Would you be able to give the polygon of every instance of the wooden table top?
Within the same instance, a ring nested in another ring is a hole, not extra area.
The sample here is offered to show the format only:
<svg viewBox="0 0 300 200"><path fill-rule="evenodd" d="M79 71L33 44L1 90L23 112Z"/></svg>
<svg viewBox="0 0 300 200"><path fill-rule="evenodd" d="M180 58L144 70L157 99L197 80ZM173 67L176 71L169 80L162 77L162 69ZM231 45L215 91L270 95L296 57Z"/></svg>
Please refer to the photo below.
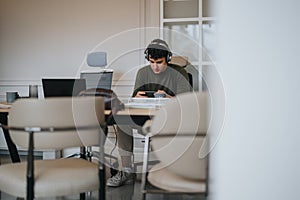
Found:
<svg viewBox="0 0 300 200"><path fill-rule="evenodd" d="M10 103L4 102L0 102L0 112L3 113L8 113L9 111L9 106L13 105Z"/></svg>

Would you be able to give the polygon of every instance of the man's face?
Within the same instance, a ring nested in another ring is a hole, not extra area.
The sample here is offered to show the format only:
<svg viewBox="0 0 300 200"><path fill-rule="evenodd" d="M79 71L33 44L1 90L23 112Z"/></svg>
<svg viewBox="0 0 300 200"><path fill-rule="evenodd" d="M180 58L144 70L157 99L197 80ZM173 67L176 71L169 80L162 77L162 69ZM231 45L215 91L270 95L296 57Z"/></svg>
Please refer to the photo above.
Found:
<svg viewBox="0 0 300 200"><path fill-rule="evenodd" d="M152 58L151 57L150 55L149 60L152 71L156 74L159 74L164 71L166 70L167 66L166 58L165 57L156 59L156 60Z"/></svg>

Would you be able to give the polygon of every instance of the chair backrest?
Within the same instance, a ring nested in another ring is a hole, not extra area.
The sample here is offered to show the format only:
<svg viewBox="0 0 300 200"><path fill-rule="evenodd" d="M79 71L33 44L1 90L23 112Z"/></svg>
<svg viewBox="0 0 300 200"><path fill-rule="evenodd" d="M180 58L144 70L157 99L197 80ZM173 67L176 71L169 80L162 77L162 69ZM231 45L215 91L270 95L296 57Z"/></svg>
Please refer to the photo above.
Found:
<svg viewBox="0 0 300 200"><path fill-rule="evenodd" d="M187 66L189 66L192 64L188 61L188 57L186 56L172 56L172 58L170 62L168 63L170 64L179 66L183 68L185 68L185 70L186 70L188 74L189 82L192 88L194 88L194 84L193 75L188 69L187 71Z"/></svg>
<svg viewBox="0 0 300 200"><path fill-rule="evenodd" d="M168 63L172 64L177 65L181 67L185 67L189 64L188 57L186 56L172 56L171 61Z"/></svg>
<svg viewBox="0 0 300 200"><path fill-rule="evenodd" d="M61 97L59 98L35 99L19 99L13 104L9 112L8 126L13 127L38 127L47 128L52 127L56 128L81 127L92 127L99 126L104 123L104 102L102 97ZM35 149L61 149L69 147L87 146L98 145L99 143L99 129L85 130L81 130L76 130L69 131L37 132L34 135L34 145ZM28 133L24 131L17 131L11 130L10 133L13 140L18 147L28 148Z"/></svg>
<svg viewBox="0 0 300 200"><path fill-rule="evenodd" d="M107 53L105 52L92 52L87 55L87 64L91 67L103 67L107 65Z"/></svg>
<svg viewBox="0 0 300 200"><path fill-rule="evenodd" d="M184 177L194 179L205 179L206 175L207 157L199 159L199 152L207 149L205 140L207 139L206 135L209 124L209 97L207 93L185 93L178 96L163 107L154 117L151 127L151 135L152 133L151 145L156 157L161 161L160 163L162 167L165 167L177 174Z"/></svg>

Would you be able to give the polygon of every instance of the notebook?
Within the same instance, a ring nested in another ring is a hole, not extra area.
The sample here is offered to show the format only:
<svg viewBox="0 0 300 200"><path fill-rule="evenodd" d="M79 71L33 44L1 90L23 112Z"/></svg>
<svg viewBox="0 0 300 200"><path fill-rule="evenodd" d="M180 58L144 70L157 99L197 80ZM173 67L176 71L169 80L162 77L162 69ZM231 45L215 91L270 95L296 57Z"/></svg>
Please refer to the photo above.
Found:
<svg viewBox="0 0 300 200"><path fill-rule="evenodd" d="M80 93L79 92L86 89L86 83L85 79L80 79L52 78L43 78L42 81L42 83L44 95L45 99L47 97L61 97L76 96Z"/></svg>

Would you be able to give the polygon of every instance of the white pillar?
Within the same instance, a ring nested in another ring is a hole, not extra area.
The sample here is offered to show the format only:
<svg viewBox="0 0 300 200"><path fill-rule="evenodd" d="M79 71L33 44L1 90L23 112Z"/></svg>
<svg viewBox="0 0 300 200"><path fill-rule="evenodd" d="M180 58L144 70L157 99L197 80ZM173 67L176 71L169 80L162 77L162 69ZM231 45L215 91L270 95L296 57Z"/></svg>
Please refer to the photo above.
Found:
<svg viewBox="0 0 300 200"><path fill-rule="evenodd" d="M260 199L265 200L300 199L299 187L300 183L300 92L300 28L299 24L300 14L300 2L294 0L280 1L264 0L266 1L254 0L248 1L233 0L229 1L219 1L217 6L219 23L219 61L217 68L223 80L226 96L226 116L222 136L210 155L210 185L209 200L247 200Z"/></svg>

